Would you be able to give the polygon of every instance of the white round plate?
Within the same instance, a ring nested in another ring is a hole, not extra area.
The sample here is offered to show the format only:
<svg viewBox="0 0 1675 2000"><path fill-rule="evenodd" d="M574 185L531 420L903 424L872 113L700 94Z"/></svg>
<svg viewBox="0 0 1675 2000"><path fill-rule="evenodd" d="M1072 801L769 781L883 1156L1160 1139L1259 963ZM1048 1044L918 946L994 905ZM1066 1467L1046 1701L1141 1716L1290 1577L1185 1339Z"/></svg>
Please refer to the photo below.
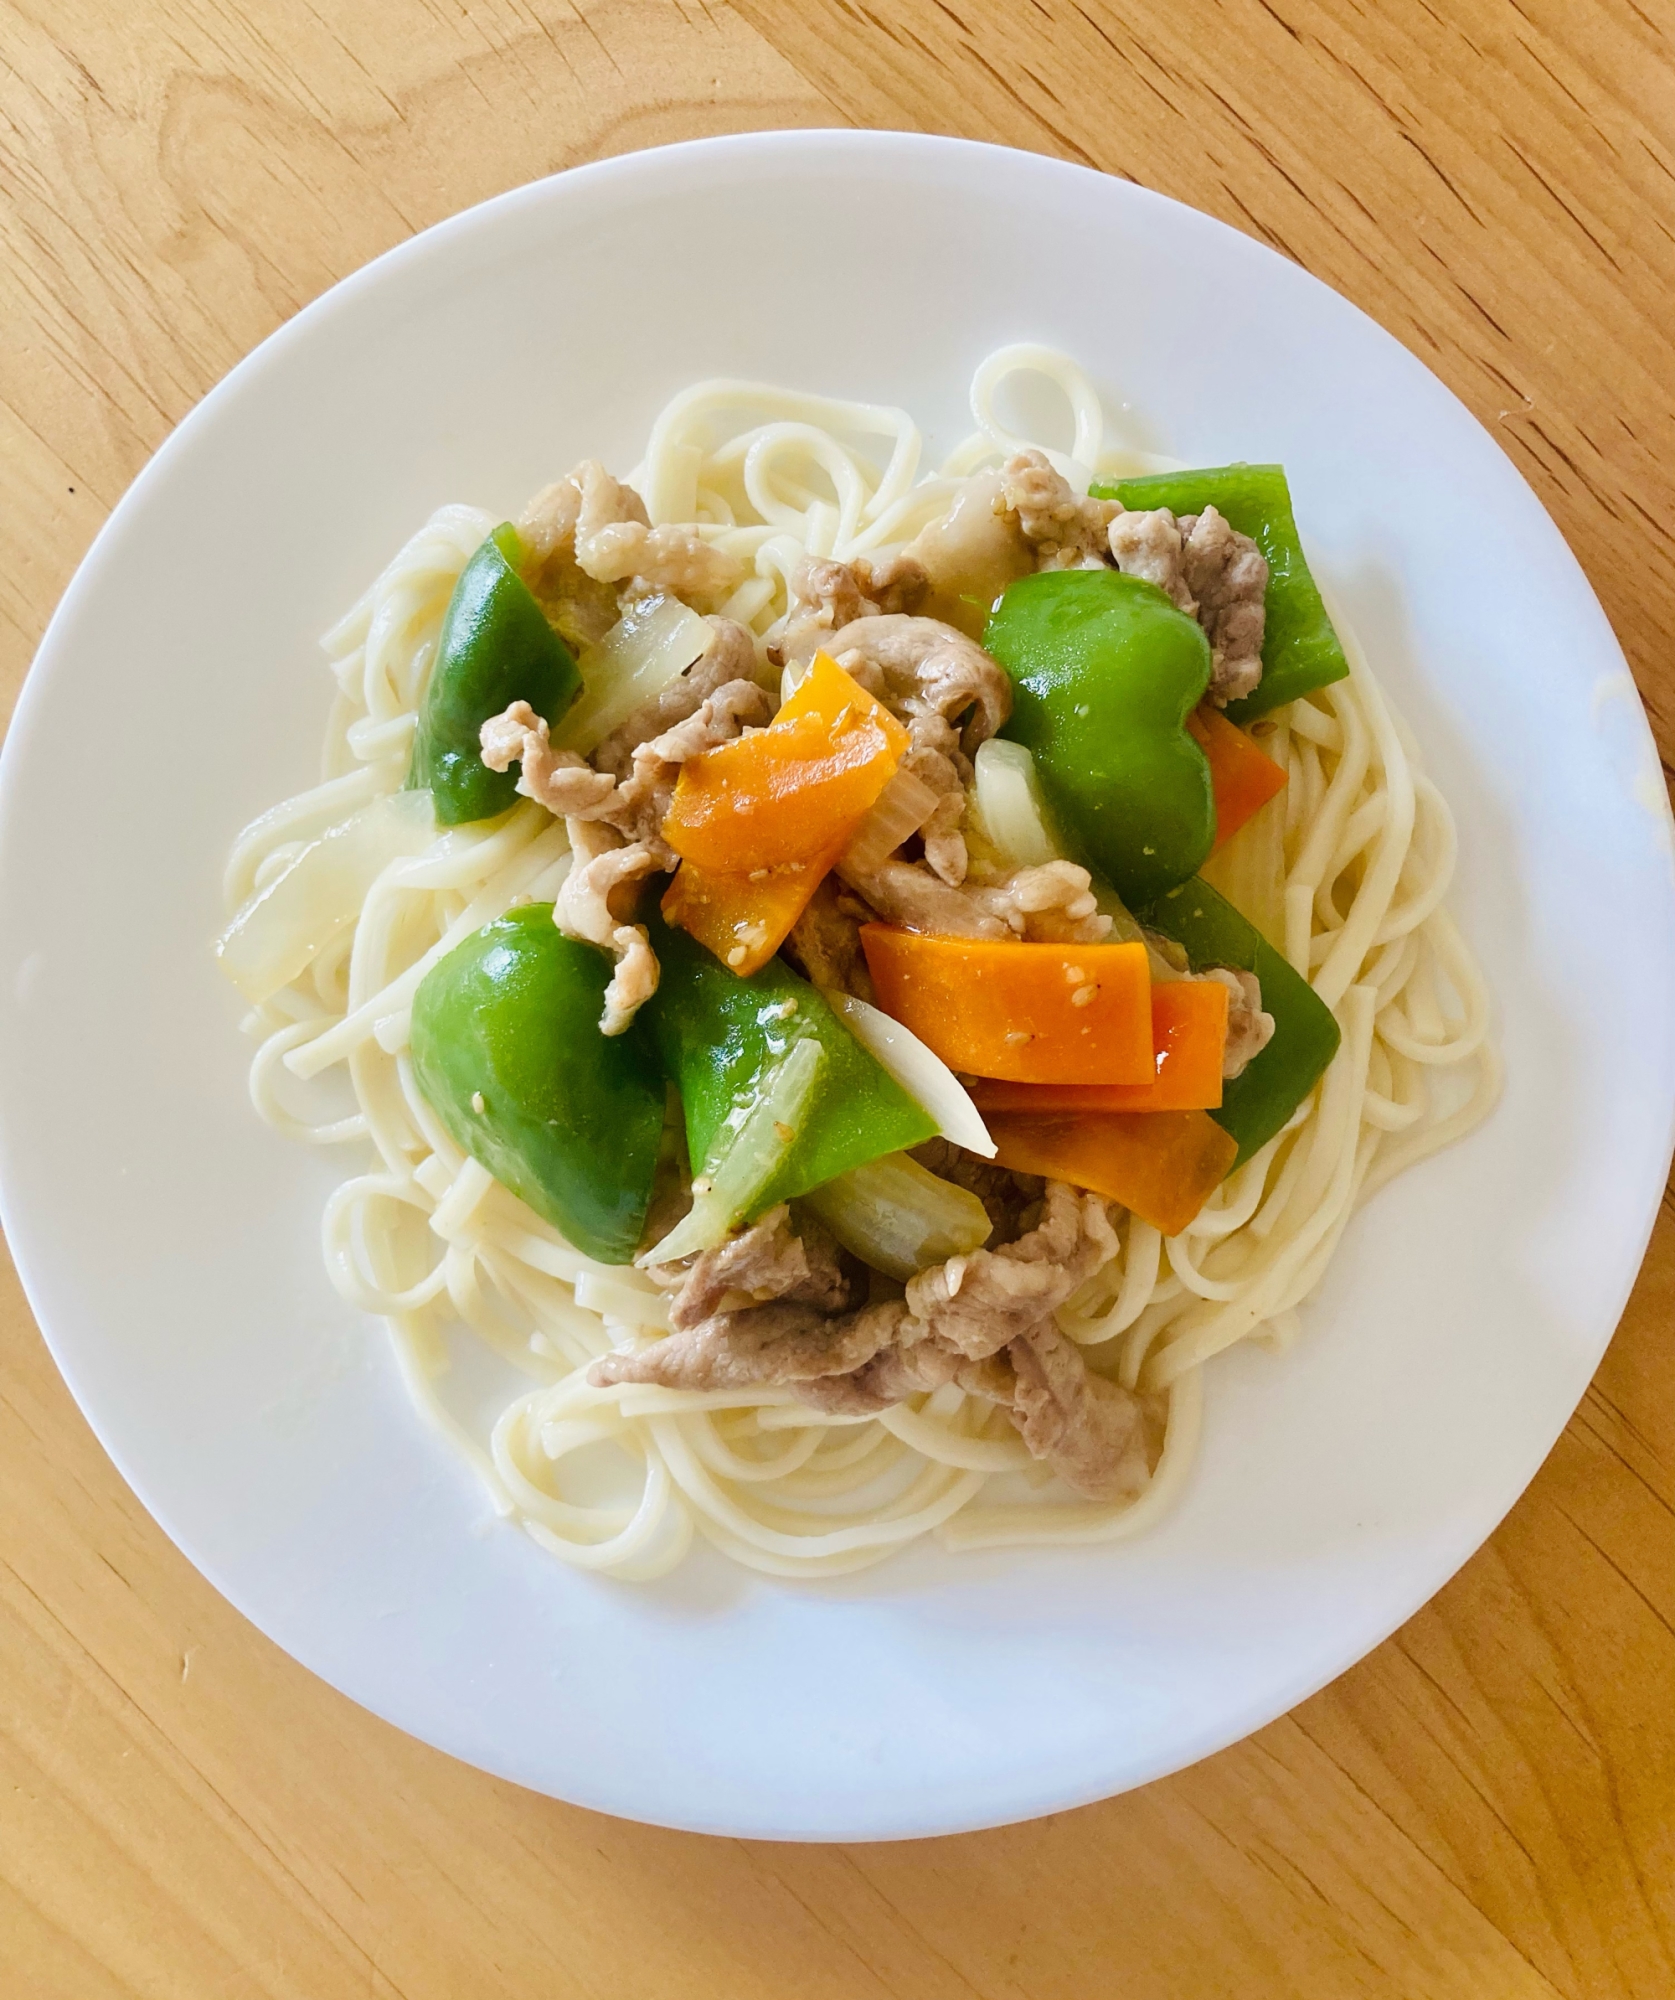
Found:
<svg viewBox="0 0 1675 2000"><path fill-rule="evenodd" d="M1645 718L1601 609L1552 523L1494 442L1424 367L1356 309L1261 245L1158 196L1064 163L900 134L797 133L722 140L615 159L517 191L421 235L339 286L264 343L178 428L112 516L52 621L5 748L0 816L0 1178L11 1245L53 1354L105 1446L163 1528L226 1596L295 1658L399 1727L495 1773L613 1814L737 1835L860 1839L971 1829L1086 1802L1185 1765L1268 1721L1352 1663L1430 1596L1496 1525L1549 1450L1596 1367L1642 1256L1669 1156L1675 1100L1675 926L1670 819ZM437 503L464 499L504 515L584 454L626 469L669 393L704 374L746 375L908 406L943 448L966 433L965 385L987 350L1026 338L1081 357L1145 443L1196 462L1283 459L1305 531L1459 815L1462 857L1454 905L1495 990L1510 1083L1489 1125L1380 1194L1352 1227L1290 1353L1237 1350L1210 1368L1203 1453L1178 1511L1137 1545L949 1556L928 1547L850 1581L791 1585L742 1574L708 1551L656 1587L572 1574L491 1515L481 1491L412 1413L380 1328L337 1300L319 1261L319 1211L339 1169L261 1126L247 1102L239 1004L210 962L223 851L245 819L313 778L330 685L315 639Z"/></svg>

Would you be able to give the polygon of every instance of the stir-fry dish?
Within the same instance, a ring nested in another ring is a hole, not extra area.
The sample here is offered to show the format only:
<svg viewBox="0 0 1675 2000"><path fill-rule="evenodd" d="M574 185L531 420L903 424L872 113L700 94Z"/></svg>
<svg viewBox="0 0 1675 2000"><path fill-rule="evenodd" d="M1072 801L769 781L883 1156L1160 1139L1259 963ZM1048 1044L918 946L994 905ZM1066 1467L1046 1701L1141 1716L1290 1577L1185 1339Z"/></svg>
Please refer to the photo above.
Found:
<svg viewBox="0 0 1675 2000"><path fill-rule="evenodd" d="M1480 1121L1499 1087L1483 983L1442 903L1455 862L1452 818L1306 556L1280 465L1173 466L1114 442L1087 378L1047 349L991 355L972 386L976 433L930 476L906 412L726 381L700 383L668 405L626 481L590 459L534 496L515 524L460 505L436 513L325 640L337 685L322 782L257 819L234 846L219 964L251 1004L256 1106L288 1134L372 1156L327 1205L325 1256L343 1296L387 1320L417 1405L478 1468L500 1510L569 1563L636 1579L664 1573L700 1535L746 1565L786 1575L857 1569L931 1533L951 1547L1112 1539L1158 1518L1192 1462L1205 1362L1239 1340L1285 1347L1353 1211L1388 1179ZM1068 398L1075 437L1057 452L1008 431L995 398L1016 372L1048 376Z"/></svg>

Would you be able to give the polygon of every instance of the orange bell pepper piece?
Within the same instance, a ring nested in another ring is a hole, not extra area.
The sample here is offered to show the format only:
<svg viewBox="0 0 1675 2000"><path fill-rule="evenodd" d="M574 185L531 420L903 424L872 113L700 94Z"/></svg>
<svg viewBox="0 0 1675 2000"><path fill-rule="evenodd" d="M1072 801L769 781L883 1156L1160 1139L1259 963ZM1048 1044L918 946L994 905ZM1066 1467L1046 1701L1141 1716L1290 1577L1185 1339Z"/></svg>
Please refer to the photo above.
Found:
<svg viewBox="0 0 1675 2000"><path fill-rule="evenodd" d="M808 861L844 843L878 798L908 748L908 733L895 717L824 653L818 653L805 678L771 723L685 761L663 827L664 837L680 856L704 869L741 875L795 861Z"/></svg>
<svg viewBox="0 0 1675 2000"><path fill-rule="evenodd" d="M666 921L686 930L740 977L747 977L765 965L783 943L842 849L841 845L810 861L793 861L747 875L704 869L684 860L660 903Z"/></svg>
<svg viewBox="0 0 1675 2000"><path fill-rule="evenodd" d="M1080 1116L1042 1116L1008 1113L986 1119L997 1148L995 1163L1012 1170L1064 1181L1114 1200L1168 1236L1176 1234L1190 1223L1237 1159L1238 1143L1203 1110L1143 1113L1101 1112Z"/></svg>
<svg viewBox="0 0 1675 2000"><path fill-rule="evenodd" d="M1247 734L1207 701L1188 716L1187 727L1205 753L1209 764L1216 815L1216 833L1213 853L1288 783L1288 774Z"/></svg>
<svg viewBox="0 0 1675 2000"><path fill-rule="evenodd" d="M862 944L880 1007L908 1027L955 1071L1032 1083L1147 1083L1152 1078L1151 983L1145 947L1140 942L1090 945L977 940L926 935L870 923L861 929Z"/></svg>
<svg viewBox="0 0 1675 2000"><path fill-rule="evenodd" d="M1155 1075L1151 1081L1137 1085L1039 1084L977 1079L969 1092L979 1111L1050 1113L1113 1111L1150 1112L1215 1109L1221 1106L1230 993L1218 980L1183 980L1152 984L1151 995Z"/></svg>

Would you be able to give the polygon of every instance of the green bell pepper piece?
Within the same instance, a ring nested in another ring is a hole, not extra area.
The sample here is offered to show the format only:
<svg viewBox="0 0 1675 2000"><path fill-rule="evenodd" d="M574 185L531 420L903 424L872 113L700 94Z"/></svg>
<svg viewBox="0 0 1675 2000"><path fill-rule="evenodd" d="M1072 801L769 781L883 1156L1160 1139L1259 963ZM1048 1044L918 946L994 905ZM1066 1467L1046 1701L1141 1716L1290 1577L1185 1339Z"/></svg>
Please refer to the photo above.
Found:
<svg viewBox="0 0 1675 2000"><path fill-rule="evenodd" d="M797 1136L751 1206L751 1217L797 1197L870 1160L919 1145L937 1133L937 1123L858 1043L819 991L776 958L750 977L738 978L684 931L672 929L654 915L649 926L661 969L659 991L644 1010L668 1077L680 1090L694 1176L713 1174L737 1130L797 1041L813 1037L823 1046L824 1059Z"/></svg>
<svg viewBox="0 0 1675 2000"><path fill-rule="evenodd" d="M613 965L608 953L557 931L551 904L529 904L482 928L434 966L419 985L412 1009L411 1050L417 1086L456 1143L588 1256L612 1265L631 1261L642 1235L665 1118L666 1089L655 1049L638 1021L620 1036L605 1038L597 1027Z"/></svg>
<svg viewBox="0 0 1675 2000"><path fill-rule="evenodd" d="M1177 514L1196 514L1212 503L1236 530L1254 539L1269 563L1262 679L1253 693L1227 706L1226 715L1240 725L1348 674L1348 663L1304 556L1283 466L1241 464L1094 482L1089 491L1096 497L1117 500L1130 510L1168 509Z"/></svg>
<svg viewBox="0 0 1675 2000"><path fill-rule="evenodd" d="M407 781L408 789L430 789L438 822L448 826L494 817L516 802L517 766L502 773L492 771L481 761L479 733L484 722L521 698L550 723L555 725L582 689L577 663L516 571L524 553L516 529L504 523L479 547L460 574L444 616L435 662L420 714Z"/></svg>
<svg viewBox="0 0 1675 2000"><path fill-rule="evenodd" d="M1209 1113L1240 1144L1235 1166L1241 1165L1281 1130L1332 1060L1341 1040L1340 1028L1327 1005L1249 921L1208 884L1196 878L1173 889L1137 915L1143 924L1182 945L1194 973L1216 966L1252 971L1260 981L1262 1008L1272 1016L1276 1027L1269 1043L1224 1090L1222 1107Z"/></svg>
<svg viewBox="0 0 1675 2000"><path fill-rule="evenodd" d="M1130 903L1146 902L1194 874L1212 849L1216 820L1208 761L1184 725L1205 691L1211 671L1210 649L1202 629L1148 581L1105 569L1042 571L1010 585L988 622L983 644L1013 680L1014 712L1003 734L1031 749L1046 796L1078 850Z"/></svg>

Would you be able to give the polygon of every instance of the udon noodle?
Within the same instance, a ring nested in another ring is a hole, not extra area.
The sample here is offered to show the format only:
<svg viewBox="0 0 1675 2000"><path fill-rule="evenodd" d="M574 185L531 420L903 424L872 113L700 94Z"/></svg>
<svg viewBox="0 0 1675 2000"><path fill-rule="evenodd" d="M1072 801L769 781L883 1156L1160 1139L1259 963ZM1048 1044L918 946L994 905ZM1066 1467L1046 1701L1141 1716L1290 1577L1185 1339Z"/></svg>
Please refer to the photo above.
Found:
<svg viewBox="0 0 1675 2000"><path fill-rule="evenodd" d="M1187 1229L1174 1238L1119 1212L1120 1249L1058 1315L1095 1370L1168 1398L1164 1454L1140 1499L1120 1506L1079 1501L1041 1469L997 1407L949 1386L865 1418L819 1415L784 1389L707 1393L588 1383L591 1360L666 1331L667 1298L638 1269L594 1264L457 1149L416 1089L406 1046L411 1001L423 973L455 944L518 902L551 899L568 865L564 823L526 800L500 820L445 830L384 868L356 914L300 977L250 1014L252 1095L260 1113L289 1137L371 1158L331 1195L322 1223L327 1268L343 1298L386 1321L414 1404L478 1474L497 1508L566 1563L627 1578L653 1578L681 1560L695 1532L746 1566L788 1576L856 1570L929 1535L951 1547L1103 1541L1140 1532L1169 1506L1194 1458L1205 1364L1238 1341L1285 1349L1350 1217L1383 1183L1481 1121L1499 1088L1485 986L1444 904L1456 856L1452 818L1340 610L1333 609L1350 676L1277 712L1266 747L1290 775L1283 797L1284 951L1338 1018L1342 1047L1286 1129L1228 1178ZM897 546L947 506L955 480L1025 444L1000 422L996 396L1016 372L1043 374L1063 391L1073 422L1068 451L1048 454L1071 481L1163 465L1112 442L1095 388L1061 355L1018 346L989 357L971 387L977 429L934 474L920 476L924 440L907 412L736 382L704 381L675 398L655 421L636 484L655 523L692 523L749 567L725 611L762 634L785 612L791 572L805 553L845 559ZM236 843L225 882L232 906L279 873L305 842L401 784L449 592L497 517L457 504L434 514L323 641L336 685L320 783L262 816ZM481 1408L480 1372L455 1365L477 1343L525 1379L496 1415ZM342 1077L353 1103L321 1104Z"/></svg>

